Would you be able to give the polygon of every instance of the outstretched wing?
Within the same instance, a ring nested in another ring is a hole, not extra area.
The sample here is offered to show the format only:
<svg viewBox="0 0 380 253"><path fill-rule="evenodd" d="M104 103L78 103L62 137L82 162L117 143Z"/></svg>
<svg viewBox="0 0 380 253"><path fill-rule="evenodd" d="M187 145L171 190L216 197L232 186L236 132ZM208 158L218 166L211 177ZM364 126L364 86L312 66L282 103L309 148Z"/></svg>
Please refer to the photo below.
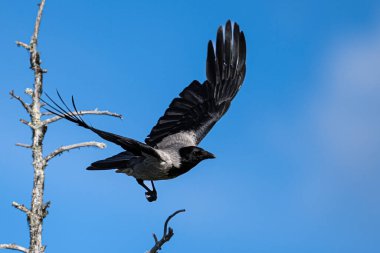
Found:
<svg viewBox="0 0 380 253"><path fill-rule="evenodd" d="M224 32L222 27L218 27L215 52L212 42L209 40L206 68L207 80L202 84L195 80L179 94L179 97L173 100L164 114L153 128L145 141L149 145L153 147L160 147L180 141L182 145L198 145L220 118L225 114L229 107L233 98L235 97L243 82L246 70L246 46L244 33L240 31L238 24L236 22L232 32L231 22L227 21Z"/></svg>

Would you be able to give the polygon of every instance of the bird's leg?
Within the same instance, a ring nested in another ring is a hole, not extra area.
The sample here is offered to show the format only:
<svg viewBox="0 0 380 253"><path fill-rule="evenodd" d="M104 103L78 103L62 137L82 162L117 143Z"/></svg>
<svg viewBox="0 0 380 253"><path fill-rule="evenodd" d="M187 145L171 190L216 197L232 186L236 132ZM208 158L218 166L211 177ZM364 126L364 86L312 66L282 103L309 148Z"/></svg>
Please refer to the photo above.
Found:
<svg viewBox="0 0 380 253"><path fill-rule="evenodd" d="M153 180L151 180L152 190L152 195L156 196L155 197L155 201L157 198L157 193Z"/></svg>
<svg viewBox="0 0 380 253"><path fill-rule="evenodd" d="M144 183L142 179L136 179L139 185L140 185L146 190L149 192L151 191Z"/></svg>
<svg viewBox="0 0 380 253"><path fill-rule="evenodd" d="M143 187L147 192L145 194L146 198L149 202L156 201L157 199L157 192L154 185L153 181L151 181L152 186L153 190L150 190L144 183L142 179L137 179L137 183Z"/></svg>
<svg viewBox="0 0 380 253"><path fill-rule="evenodd" d="M147 192L146 195L145 193L147 199L149 202L156 201L157 199L157 193L153 180L151 180L152 190Z"/></svg>
<svg viewBox="0 0 380 253"><path fill-rule="evenodd" d="M156 188L155 190L155 186L153 180L151 180L152 190L153 192L157 193Z"/></svg>

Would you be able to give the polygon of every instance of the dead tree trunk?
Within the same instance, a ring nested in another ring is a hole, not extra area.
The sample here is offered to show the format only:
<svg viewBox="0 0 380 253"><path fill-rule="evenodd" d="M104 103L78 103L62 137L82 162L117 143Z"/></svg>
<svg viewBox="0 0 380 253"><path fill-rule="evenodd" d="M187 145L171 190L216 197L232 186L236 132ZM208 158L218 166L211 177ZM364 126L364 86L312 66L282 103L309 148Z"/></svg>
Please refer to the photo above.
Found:
<svg viewBox="0 0 380 253"><path fill-rule="evenodd" d="M52 123L60 119L60 117L54 116L43 120L42 116L50 114L41 112L42 103L40 99L43 89L43 75L48 71L41 67L40 55L38 49L38 38L42 16L45 4L45 0L41 0L39 7L37 16L34 27L34 31L29 44L17 41L17 45L26 49L30 55L30 64L34 74L34 82L33 89L26 89L25 93L31 97L32 102L28 104L19 96L15 95L13 91L10 92L11 97L17 99L21 104L29 115L30 121L22 119L20 121L30 127L32 131L32 141L31 145L18 143L17 145L26 148L30 148L32 151L34 174L31 203L29 208L16 202L11 203L13 206L26 214L29 227L30 241L28 248L23 247L16 244L0 244L0 249L9 249L32 253L43 253L45 250L42 240L43 223L44 219L48 213L47 210L51 202L44 203L44 193L45 169L49 160L62 153L69 150L82 147L87 147L92 146L100 148L104 148L106 144L98 142L87 142L60 147L45 157L43 155L43 142L48 124ZM78 112L79 115L88 114L107 115L121 118L121 115L105 111L92 110L94 111L82 111Z"/></svg>

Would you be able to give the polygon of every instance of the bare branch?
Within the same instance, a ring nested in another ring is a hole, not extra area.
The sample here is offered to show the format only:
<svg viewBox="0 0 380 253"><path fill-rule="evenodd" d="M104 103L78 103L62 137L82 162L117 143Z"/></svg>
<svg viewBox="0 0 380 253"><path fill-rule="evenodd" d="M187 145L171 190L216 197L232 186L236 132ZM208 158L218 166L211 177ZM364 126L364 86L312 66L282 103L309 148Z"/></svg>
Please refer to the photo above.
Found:
<svg viewBox="0 0 380 253"><path fill-rule="evenodd" d="M21 147L28 148L32 148L32 145L21 143L17 143L14 145Z"/></svg>
<svg viewBox="0 0 380 253"><path fill-rule="evenodd" d="M12 202L12 206L13 206L17 209L27 214L27 216L31 216L32 214L32 213L28 208L23 205L16 202Z"/></svg>
<svg viewBox="0 0 380 253"><path fill-rule="evenodd" d="M168 232L167 227L169 222L173 217L179 213L187 211L184 209L180 209L182 210L178 210L168 217L166 221L165 220L164 229L164 235L167 234L168 234ZM170 226L169 229L170 231Z"/></svg>
<svg viewBox="0 0 380 253"><path fill-rule="evenodd" d="M24 93L30 96L31 98L33 94L33 89L29 88L26 88L24 91Z"/></svg>
<svg viewBox="0 0 380 253"><path fill-rule="evenodd" d="M78 148L85 147L97 147L102 149L106 147L106 144L99 142L91 141L89 142L85 142L71 145L63 146L57 149L45 157L44 160L47 162L51 159L58 155L62 154L63 152Z"/></svg>
<svg viewBox="0 0 380 253"><path fill-rule="evenodd" d="M174 234L174 230L170 227L168 229L168 224L171 219L176 215L179 213L184 212L185 212L185 209L182 209L175 212L166 219L164 226L164 232L162 238L159 240L158 241L157 236L153 233L153 237L155 241L155 244L148 253L155 253L160 250L161 250L161 248L165 243L169 241Z"/></svg>
<svg viewBox="0 0 380 253"><path fill-rule="evenodd" d="M0 249L5 249L16 250L26 253L30 252L29 251L28 249L18 245L14 244L0 244Z"/></svg>
<svg viewBox="0 0 380 253"><path fill-rule="evenodd" d="M34 32L32 36L30 44L37 44L39 31L40 27L41 20L44 7L45 3L45 0L42 0L40 4L39 3L39 8L37 16L35 23Z"/></svg>
<svg viewBox="0 0 380 253"><path fill-rule="evenodd" d="M25 43L18 41L16 41L16 45L19 46L23 47L24 48L29 51L30 50L30 46Z"/></svg>
<svg viewBox="0 0 380 253"><path fill-rule="evenodd" d="M98 111L96 108L95 110L91 110L79 111L78 113L74 112L71 112L72 115L105 115L115 117L122 119L122 115L120 114L115 113L107 111ZM54 117L44 120L42 123L46 125L57 121L63 118L60 116L54 116ZM49 112L44 112L43 115L51 115L51 113Z"/></svg>
<svg viewBox="0 0 380 253"><path fill-rule="evenodd" d="M155 233L153 233L153 237L156 244L158 243L158 239Z"/></svg>
<svg viewBox="0 0 380 253"><path fill-rule="evenodd" d="M29 46L31 70L32 68L34 71L34 86L32 98L33 102L31 106L34 114L38 114L38 119L40 116L40 97L42 92L43 80L43 75L44 71L42 70L41 65L40 54L37 49L40 26L42 15L45 3L45 0L41 0L41 3L39 4L39 8L35 23L33 35L32 35Z"/></svg>
<svg viewBox="0 0 380 253"><path fill-rule="evenodd" d="M20 122L34 129L34 128L33 124L30 124L32 123L24 119L20 119Z"/></svg>
<svg viewBox="0 0 380 253"><path fill-rule="evenodd" d="M29 105L23 101L23 99L19 96L15 95L13 90L8 93L12 96L10 97L17 99L25 109L29 114L31 112L30 105Z"/></svg>
<svg viewBox="0 0 380 253"><path fill-rule="evenodd" d="M51 203L49 200L48 203L47 201L44 205L43 203L42 212L43 218L45 218L48 214L48 208L50 207Z"/></svg>

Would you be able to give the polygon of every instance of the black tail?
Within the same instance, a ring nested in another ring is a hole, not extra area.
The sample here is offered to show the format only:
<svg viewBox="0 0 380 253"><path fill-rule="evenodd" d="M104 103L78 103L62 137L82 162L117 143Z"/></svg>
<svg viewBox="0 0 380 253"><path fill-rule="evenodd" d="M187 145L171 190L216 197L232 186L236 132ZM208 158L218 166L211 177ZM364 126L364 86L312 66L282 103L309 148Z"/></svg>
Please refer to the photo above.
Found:
<svg viewBox="0 0 380 253"><path fill-rule="evenodd" d="M130 161L140 157L139 156L135 156L133 153L126 151L118 154L114 156L107 158L106 159L97 161L91 164L87 169L88 170L102 170L117 169L121 169L128 168L130 165Z"/></svg>
<svg viewBox="0 0 380 253"><path fill-rule="evenodd" d="M156 151L155 149L148 145L133 139L108 132L100 130L88 125L80 116L80 112L77 110L73 96L71 97L72 105L75 108L73 113L62 98L58 91L57 92L58 96L64 106L61 106L52 99L49 95L45 93L48 98L54 105L50 104L42 99L41 100L50 108L46 108L47 111L53 114L63 118L77 124L82 127L86 128L94 132L102 138L106 140L114 143L120 146L124 149L129 151L133 154L137 156L141 156L143 152L159 159L161 159L160 155Z"/></svg>
<svg viewBox="0 0 380 253"><path fill-rule="evenodd" d="M45 108L47 111L53 114L66 119L83 127L92 130L92 127L87 124L80 116L77 109L75 103L74 98L72 95L71 99L75 112L72 112L71 110L64 101L61 96L59 92L57 90L57 94L60 100L66 109L65 109L53 100L49 95L45 93L45 94L48 98L54 105L50 104L41 98L41 102L42 100L49 108Z"/></svg>

